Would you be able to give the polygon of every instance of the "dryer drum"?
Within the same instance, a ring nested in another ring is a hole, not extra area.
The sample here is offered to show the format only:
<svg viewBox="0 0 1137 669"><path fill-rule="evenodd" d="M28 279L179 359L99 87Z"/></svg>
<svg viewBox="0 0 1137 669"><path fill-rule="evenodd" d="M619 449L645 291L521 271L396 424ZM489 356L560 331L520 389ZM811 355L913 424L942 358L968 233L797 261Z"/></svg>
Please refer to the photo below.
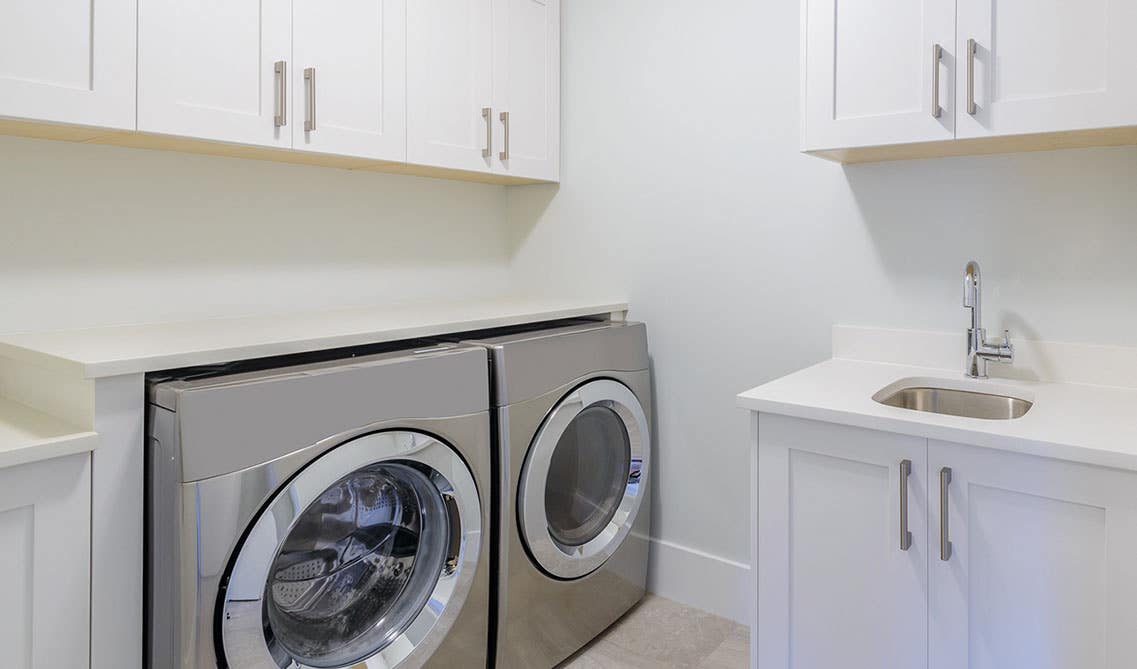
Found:
<svg viewBox="0 0 1137 669"><path fill-rule="evenodd" d="M468 468L450 446L427 434L405 431L371 433L341 444L311 463L271 499L240 546L232 568L220 620L225 656L230 667L245 669L323 669L362 666L374 669L398 665L413 651L428 655L448 630L469 589L481 535L479 495ZM256 599L239 597L242 592L258 592Z"/></svg>
<svg viewBox="0 0 1137 669"><path fill-rule="evenodd" d="M300 515L271 565L264 598L269 631L294 660L315 667L345 666L369 656L403 630L426 602L442 566L449 535L448 517L440 495L424 474L406 464L379 463L345 476L324 492Z"/></svg>

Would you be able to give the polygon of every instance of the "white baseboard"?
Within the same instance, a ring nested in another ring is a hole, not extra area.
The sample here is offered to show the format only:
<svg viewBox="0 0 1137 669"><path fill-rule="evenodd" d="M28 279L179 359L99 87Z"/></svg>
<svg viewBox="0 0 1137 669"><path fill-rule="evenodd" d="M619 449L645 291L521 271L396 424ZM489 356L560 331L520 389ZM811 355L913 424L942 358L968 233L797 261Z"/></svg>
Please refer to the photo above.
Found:
<svg viewBox="0 0 1137 669"><path fill-rule="evenodd" d="M750 581L749 566L735 561L660 539L652 538L647 589L651 592L667 598L748 625L750 605L747 599Z"/></svg>

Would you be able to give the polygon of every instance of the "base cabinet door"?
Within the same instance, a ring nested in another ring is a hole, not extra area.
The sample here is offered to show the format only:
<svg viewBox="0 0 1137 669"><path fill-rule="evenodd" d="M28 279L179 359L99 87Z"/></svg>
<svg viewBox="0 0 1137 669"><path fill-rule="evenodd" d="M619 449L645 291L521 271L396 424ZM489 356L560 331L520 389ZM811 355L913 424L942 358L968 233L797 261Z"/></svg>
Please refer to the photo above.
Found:
<svg viewBox="0 0 1137 669"><path fill-rule="evenodd" d="M758 664L762 669L913 668L927 667L927 576L926 439L761 414L758 419Z"/></svg>
<svg viewBox="0 0 1137 669"><path fill-rule="evenodd" d="M6 0L0 7L0 115L61 123L110 127L133 130L135 126L135 31L137 8L135 0Z"/></svg>
<svg viewBox="0 0 1137 669"><path fill-rule="evenodd" d="M3 658L0 664L7 669L81 668L90 666L90 584L91 556L90 453L82 453L13 467L0 470L0 652Z"/></svg>
<svg viewBox="0 0 1137 669"><path fill-rule="evenodd" d="M1134 666L1137 620L1137 477L1134 473L941 442L930 441L928 457L930 486L929 525L935 534L929 568L930 666L934 669L1006 669L1014 666L1035 669L1120 669Z"/></svg>
<svg viewBox="0 0 1137 669"><path fill-rule="evenodd" d="M1137 51L1132 46L1132 37L1137 31L1137 3L1127 0L959 0L957 44L957 137L964 138L1137 125Z"/></svg>
<svg viewBox="0 0 1137 669"><path fill-rule="evenodd" d="M289 0L139 0L138 39L138 130L236 143L291 148L293 115L287 108L286 81L291 62L292 4Z"/></svg>
<svg viewBox="0 0 1137 669"><path fill-rule="evenodd" d="M499 171L515 176L551 180L559 179L560 69L560 0L494 0L493 73L495 123L500 139L494 141L500 146L495 164Z"/></svg>
<svg viewBox="0 0 1137 669"><path fill-rule="evenodd" d="M296 114L291 125L294 149L401 162L406 158L406 0L353 0L337 2L318 0L293 0L293 67L290 74L292 106Z"/></svg>

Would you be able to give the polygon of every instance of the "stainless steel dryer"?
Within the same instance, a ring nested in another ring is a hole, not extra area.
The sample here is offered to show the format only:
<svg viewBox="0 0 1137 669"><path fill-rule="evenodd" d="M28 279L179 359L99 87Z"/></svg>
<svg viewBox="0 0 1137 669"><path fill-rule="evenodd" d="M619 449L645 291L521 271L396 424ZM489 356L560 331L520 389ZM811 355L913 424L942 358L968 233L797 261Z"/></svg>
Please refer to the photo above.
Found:
<svg viewBox="0 0 1137 669"><path fill-rule="evenodd" d="M147 665L153 669L229 667L233 669L485 667L487 656L490 467L488 379L484 348L451 345L237 373L195 370L149 383L147 529Z"/></svg>
<svg viewBox="0 0 1137 669"><path fill-rule="evenodd" d="M489 348L493 371L494 403L497 411L500 500L496 516L500 524L497 602L496 667L533 669L552 667L595 637L643 597L648 563L650 518L648 477L651 464L650 413L652 407L645 326L639 323L591 322L467 342Z"/></svg>

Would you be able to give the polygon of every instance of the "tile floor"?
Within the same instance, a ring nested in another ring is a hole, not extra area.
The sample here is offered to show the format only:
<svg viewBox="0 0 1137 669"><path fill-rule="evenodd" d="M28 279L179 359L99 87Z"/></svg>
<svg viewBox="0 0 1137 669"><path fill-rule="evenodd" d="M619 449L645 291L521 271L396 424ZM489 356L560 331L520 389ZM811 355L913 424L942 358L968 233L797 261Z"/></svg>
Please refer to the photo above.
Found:
<svg viewBox="0 0 1137 669"><path fill-rule="evenodd" d="M709 613L650 594L603 634L561 665L558 669L670 669L674 668L709 669L747 669L749 653L749 630L744 626Z"/></svg>

